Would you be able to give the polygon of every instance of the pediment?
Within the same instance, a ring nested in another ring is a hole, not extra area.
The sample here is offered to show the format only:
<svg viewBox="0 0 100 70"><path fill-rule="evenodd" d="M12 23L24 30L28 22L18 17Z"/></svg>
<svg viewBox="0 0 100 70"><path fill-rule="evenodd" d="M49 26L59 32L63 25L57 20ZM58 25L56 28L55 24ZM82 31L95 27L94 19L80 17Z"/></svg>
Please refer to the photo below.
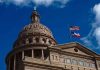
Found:
<svg viewBox="0 0 100 70"><path fill-rule="evenodd" d="M79 43L74 42L70 43L61 45L59 45L59 49L60 47L62 51L63 49L63 51L77 54L91 56L97 56L97 54L84 46Z"/></svg>
<svg viewBox="0 0 100 70"><path fill-rule="evenodd" d="M74 53L78 54L85 55L89 56L89 54L85 53L86 52L79 50L81 49L74 47L70 47L72 48L63 49L63 51L70 52L70 53Z"/></svg>

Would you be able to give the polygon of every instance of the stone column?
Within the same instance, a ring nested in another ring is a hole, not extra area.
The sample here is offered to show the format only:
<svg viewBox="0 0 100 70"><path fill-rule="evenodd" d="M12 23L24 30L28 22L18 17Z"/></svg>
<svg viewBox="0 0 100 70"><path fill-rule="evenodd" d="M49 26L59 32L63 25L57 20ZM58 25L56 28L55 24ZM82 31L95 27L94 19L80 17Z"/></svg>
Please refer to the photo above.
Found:
<svg viewBox="0 0 100 70"><path fill-rule="evenodd" d="M34 58L34 49L32 49L32 58Z"/></svg>
<svg viewBox="0 0 100 70"><path fill-rule="evenodd" d="M42 48L42 58L44 61L44 52Z"/></svg>
<svg viewBox="0 0 100 70"><path fill-rule="evenodd" d="M28 37L26 40L26 44L30 43L29 42Z"/></svg>
<svg viewBox="0 0 100 70"><path fill-rule="evenodd" d="M49 40L50 39L47 39L46 44L50 45Z"/></svg>
<svg viewBox="0 0 100 70"><path fill-rule="evenodd" d="M22 51L22 61L24 58L24 51Z"/></svg>
<svg viewBox="0 0 100 70"><path fill-rule="evenodd" d="M44 42L43 43L42 38L39 39L41 40L39 40L42 45Z"/></svg>
<svg viewBox="0 0 100 70"><path fill-rule="evenodd" d="M36 43L36 41L34 37L33 38L33 43Z"/></svg>

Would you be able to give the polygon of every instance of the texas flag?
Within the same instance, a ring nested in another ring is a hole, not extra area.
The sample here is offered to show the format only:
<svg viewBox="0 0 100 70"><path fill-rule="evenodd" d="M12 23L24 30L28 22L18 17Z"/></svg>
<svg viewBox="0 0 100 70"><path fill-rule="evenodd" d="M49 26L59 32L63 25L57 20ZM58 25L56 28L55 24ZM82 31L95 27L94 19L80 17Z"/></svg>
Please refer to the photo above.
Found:
<svg viewBox="0 0 100 70"><path fill-rule="evenodd" d="M75 32L71 32L71 34L73 37L80 38L81 35L80 34Z"/></svg>

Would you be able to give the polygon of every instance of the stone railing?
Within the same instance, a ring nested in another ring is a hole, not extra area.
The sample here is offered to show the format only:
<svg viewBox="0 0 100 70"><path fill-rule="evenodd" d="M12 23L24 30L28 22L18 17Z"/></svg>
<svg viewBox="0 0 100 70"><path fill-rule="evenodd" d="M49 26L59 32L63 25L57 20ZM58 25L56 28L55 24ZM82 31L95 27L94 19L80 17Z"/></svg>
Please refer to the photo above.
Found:
<svg viewBox="0 0 100 70"><path fill-rule="evenodd" d="M82 70L86 69L84 70L97 70L94 68L82 67L80 66L68 64L62 64L58 62L54 62L52 61L46 60L35 58L29 57L25 57L23 60L27 62L40 64L45 65L53 66L60 67L67 69L73 69L73 68Z"/></svg>
<svg viewBox="0 0 100 70"><path fill-rule="evenodd" d="M40 58L41 59L29 57L25 57L24 60L25 61L32 63L44 64L49 65L50 65L50 64L49 60L44 60Z"/></svg>
<svg viewBox="0 0 100 70"><path fill-rule="evenodd" d="M36 58L28 57L25 56L25 58L23 60L27 62L40 64L46 65L59 67L63 67L63 65L58 62L53 62L48 59L46 60Z"/></svg>

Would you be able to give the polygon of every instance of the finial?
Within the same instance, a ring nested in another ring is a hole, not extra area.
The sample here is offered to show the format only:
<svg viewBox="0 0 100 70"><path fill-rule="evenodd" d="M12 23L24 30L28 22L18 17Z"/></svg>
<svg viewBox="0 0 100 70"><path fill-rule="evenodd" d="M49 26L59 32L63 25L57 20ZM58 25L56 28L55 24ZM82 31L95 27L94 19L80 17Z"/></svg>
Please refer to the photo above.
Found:
<svg viewBox="0 0 100 70"><path fill-rule="evenodd" d="M38 12L36 11L37 7L35 6L34 5L34 10L31 17L32 18L32 22L36 23L40 21L40 20L39 17L40 19Z"/></svg>

